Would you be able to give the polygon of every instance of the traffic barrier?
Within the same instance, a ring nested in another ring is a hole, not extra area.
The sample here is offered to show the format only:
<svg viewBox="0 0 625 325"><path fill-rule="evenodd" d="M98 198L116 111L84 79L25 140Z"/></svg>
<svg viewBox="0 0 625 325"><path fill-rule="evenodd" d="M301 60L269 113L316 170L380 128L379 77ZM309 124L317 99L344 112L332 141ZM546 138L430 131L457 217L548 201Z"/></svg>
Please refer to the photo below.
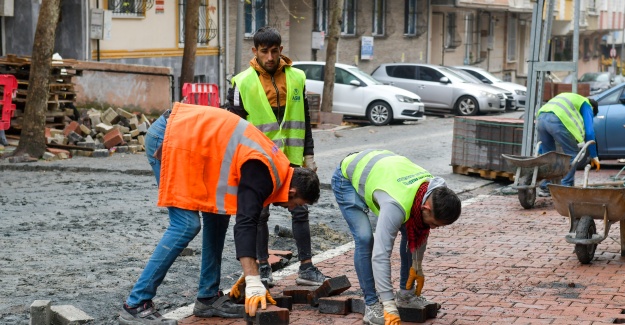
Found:
<svg viewBox="0 0 625 325"><path fill-rule="evenodd" d="M8 130L10 126L10 121L12 117L15 110L15 106L12 102L13 97L15 97L18 85L17 80L14 75L0 75L0 86L3 87L3 97L0 103L2 107L0 117L0 130Z"/></svg>
<svg viewBox="0 0 625 325"><path fill-rule="evenodd" d="M185 83L182 90L183 102L191 104L218 107L220 106L219 93L217 84L201 83Z"/></svg>

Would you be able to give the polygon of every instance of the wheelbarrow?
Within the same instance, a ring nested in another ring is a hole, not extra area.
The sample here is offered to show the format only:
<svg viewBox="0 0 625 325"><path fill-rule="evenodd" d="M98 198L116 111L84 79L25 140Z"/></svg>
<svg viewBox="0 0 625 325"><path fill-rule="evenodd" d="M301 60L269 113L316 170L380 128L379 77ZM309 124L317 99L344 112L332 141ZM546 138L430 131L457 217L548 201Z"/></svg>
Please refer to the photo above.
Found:
<svg viewBox="0 0 625 325"><path fill-rule="evenodd" d="M587 165L585 170L583 187L571 187L553 184L548 184L557 213L563 216L569 217L570 225L569 233L564 237L567 242L575 245L575 253L582 264L589 264L594 256L597 245L607 238L611 225L620 221L621 256L625 256L625 185L623 181L588 185L587 178L591 166ZM595 220L603 220L604 228L603 234L597 234Z"/></svg>
<svg viewBox="0 0 625 325"><path fill-rule="evenodd" d="M536 199L536 188L540 181L545 180L557 181L567 174L571 168L575 168L577 164L585 155L588 146L595 141L587 141L579 152L572 163L570 163L570 156L565 154L552 151L541 155L536 154L533 157L503 154L502 157L512 166L516 167L516 172L513 185L511 187L518 190L518 198L520 203L525 209L529 209L533 207ZM536 145L537 151L541 144L540 143Z"/></svg>

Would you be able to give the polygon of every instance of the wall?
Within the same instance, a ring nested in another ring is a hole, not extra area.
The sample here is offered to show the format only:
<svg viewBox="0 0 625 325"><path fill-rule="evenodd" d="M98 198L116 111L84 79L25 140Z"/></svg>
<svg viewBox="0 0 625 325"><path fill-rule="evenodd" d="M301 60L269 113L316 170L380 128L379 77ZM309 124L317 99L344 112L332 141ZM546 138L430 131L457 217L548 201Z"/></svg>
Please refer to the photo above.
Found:
<svg viewBox="0 0 625 325"><path fill-rule="evenodd" d="M314 7L309 3L305 3L305 0L292 0L290 3L290 8L292 16L290 18L290 31L288 47L289 47L290 58L295 61L308 61L313 59L312 48L311 50L312 38L312 32L314 24Z"/></svg>
<svg viewBox="0 0 625 325"><path fill-rule="evenodd" d="M142 66L81 61L74 68L83 71L81 76L74 78L75 88L77 93L76 102L77 107L82 107L102 109L122 107L130 111L137 111L152 114L158 114L170 108L172 104L171 99L170 76L171 70L166 67Z"/></svg>
<svg viewBox="0 0 625 325"><path fill-rule="evenodd" d="M55 50L64 58L68 58L84 60L89 58L86 49L87 25L87 19L85 11L86 4L81 0L65 0L61 2L61 14L59 24L56 31Z"/></svg>
<svg viewBox="0 0 625 325"><path fill-rule="evenodd" d="M6 52L8 54L25 55L31 55L39 10L39 1L35 0L23 0L14 2L14 17L3 17L5 22Z"/></svg>

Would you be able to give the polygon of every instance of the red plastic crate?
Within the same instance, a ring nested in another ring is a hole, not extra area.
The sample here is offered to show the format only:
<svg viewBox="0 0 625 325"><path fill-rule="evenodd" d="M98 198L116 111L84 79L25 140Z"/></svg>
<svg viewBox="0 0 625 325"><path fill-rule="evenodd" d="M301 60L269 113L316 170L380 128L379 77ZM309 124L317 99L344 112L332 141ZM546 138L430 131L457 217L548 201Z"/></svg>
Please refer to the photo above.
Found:
<svg viewBox="0 0 625 325"><path fill-rule="evenodd" d="M184 83L182 91L183 101L186 103L200 105L219 107L220 105L218 86L216 84L202 83Z"/></svg>
<svg viewBox="0 0 625 325"><path fill-rule="evenodd" d="M1 107L2 105L0 120L0 130L5 130L9 129L10 125L10 121L12 117L15 110L15 104L12 103L12 100L16 93L18 85L17 80L13 75L0 75L0 87L3 87L3 97L0 103Z"/></svg>

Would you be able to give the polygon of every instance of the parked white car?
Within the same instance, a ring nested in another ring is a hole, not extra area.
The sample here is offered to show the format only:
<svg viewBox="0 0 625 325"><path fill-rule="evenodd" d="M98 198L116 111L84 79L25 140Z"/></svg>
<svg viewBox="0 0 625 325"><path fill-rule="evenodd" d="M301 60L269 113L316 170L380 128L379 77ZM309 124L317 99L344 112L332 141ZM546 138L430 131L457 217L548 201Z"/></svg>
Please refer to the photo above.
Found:
<svg viewBox="0 0 625 325"><path fill-rule="evenodd" d="M424 106L419 96L411 92L395 87L383 84L373 78L368 74L353 66L337 63L335 67L335 83L333 93L333 104L332 111L346 116L365 117L375 126L386 125L394 121L415 120L425 119L424 112ZM304 71L306 75L306 91L318 93L323 93L325 62L309 61L293 62L293 66Z"/></svg>
<svg viewBox="0 0 625 325"><path fill-rule="evenodd" d="M467 80L464 76L457 73L455 69L437 65L409 63L390 63L380 65L371 75L378 80L413 92L420 96L428 111L436 113L454 113L461 116L475 115L479 113L496 112L504 112L506 105L506 97L503 89L499 89L488 85L475 83Z"/></svg>
<svg viewBox="0 0 625 325"><path fill-rule="evenodd" d="M514 83L503 81L484 69L478 67L468 66L457 66L454 68L460 69L469 73L485 84L489 84L496 87L504 89L511 93L515 101L515 109L521 108L525 107L527 87Z"/></svg>

